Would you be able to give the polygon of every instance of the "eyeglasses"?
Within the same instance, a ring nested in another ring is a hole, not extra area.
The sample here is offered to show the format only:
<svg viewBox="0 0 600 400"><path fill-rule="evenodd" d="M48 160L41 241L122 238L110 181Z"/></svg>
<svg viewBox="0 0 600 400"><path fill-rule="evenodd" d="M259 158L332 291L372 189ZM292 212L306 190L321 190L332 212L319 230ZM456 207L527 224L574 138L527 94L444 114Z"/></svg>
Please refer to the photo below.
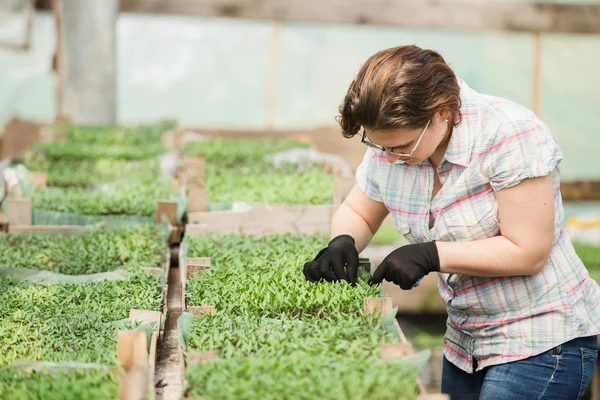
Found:
<svg viewBox="0 0 600 400"><path fill-rule="evenodd" d="M415 145L409 154L398 153L393 151L394 148L387 149L382 146L376 144L367 139L366 130L363 129L363 134L361 142L368 146L383 152L387 152L388 154L403 157L413 157L414 154L426 131L431 122L431 118L427 123L417 141Z"/></svg>

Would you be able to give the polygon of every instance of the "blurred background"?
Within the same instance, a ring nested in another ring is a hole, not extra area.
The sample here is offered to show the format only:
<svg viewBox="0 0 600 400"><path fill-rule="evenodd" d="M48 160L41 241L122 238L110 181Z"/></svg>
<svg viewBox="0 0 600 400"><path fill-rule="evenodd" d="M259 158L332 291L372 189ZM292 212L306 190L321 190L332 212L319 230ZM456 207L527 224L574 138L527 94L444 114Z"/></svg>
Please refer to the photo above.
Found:
<svg viewBox="0 0 600 400"><path fill-rule="evenodd" d="M459 75L478 91L508 98L534 110L556 133L565 156L561 171L565 181L600 180L598 107L600 102L600 0L554 2L459 0L419 1L344 1L338 0L294 2L277 0L64 0L58 1L0 0L0 124L5 124L14 116L46 123L60 117L83 123L149 123L172 118L183 126L204 129L303 131L319 130L319 135L339 136L335 121L338 106L353 76L368 56L381 49L402 44L414 44L439 51Z"/></svg>

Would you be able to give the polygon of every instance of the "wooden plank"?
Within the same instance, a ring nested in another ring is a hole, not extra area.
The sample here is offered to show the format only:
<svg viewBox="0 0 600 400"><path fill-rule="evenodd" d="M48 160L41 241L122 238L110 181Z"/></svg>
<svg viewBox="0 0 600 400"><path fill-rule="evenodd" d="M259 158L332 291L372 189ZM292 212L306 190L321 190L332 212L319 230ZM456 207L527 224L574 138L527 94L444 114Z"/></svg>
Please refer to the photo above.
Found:
<svg viewBox="0 0 600 400"><path fill-rule="evenodd" d="M161 268L151 267L143 267L142 270L147 273L154 275L158 275L165 274L165 270Z"/></svg>
<svg viewBox="0 0 600 400"><path fill-rule="evenodd" d="M118 331L117 354L117 360L126 372L121 377L119 385L119 399L129 400L146 398L149 386L148 353L146 346L146 334L141 331Z"/></svg>
<svg viewBox="0 0 600 400"><path fill-rule="evenodd" d="M157 202L156 217L155 221L157 224L161 224L164 216L167 220L172 226L177 226L177 202L171 201L160 200Z"/></svg>
<svg viewBox="0 0 600 400"><path fill-rule="evenodd" d="M187 258L185 261L186 279L191 278L195 278L199 276L208 269L210 268L211 263L210 258L206 257L200 258Z"/></svg>
<svg viewBox="0 0 600 400"><path fill-rule="evenodd" d="M184 157L182 162L183 172L186 182L186 184L205 184L205 161L203 157Z"/></svg>
<svg viewBox="0 0 600 400"><path fill-rule="evenodd" d="M407 343L385 343L380 345L380 358L384 361L392 360L392 359L405 357L413 354L413 345L409 342Z"/></svg>
<svg viewBox="0 0 600 400"><path fill-rule="evenodd" d="M2 140L2 147L0 155L0 159L16 157L21 155L35 143L39 141L43 124L33 122L15 117L13 117L5 126L3 135L1 136Z"/></svg>
<svg viewBox="0 0 600 400"><path fill-rule="evenodd" d="M384 314L392 310L393 306L392 299L391 297L387 297L383 298L364 298L364 312L367 313L372 314L377 311L378 313Z"/></svg>
<svg viewBox="0 0 600 400"><path fill-rule="evenodd" d="M186 359L186 365L190 365L203 362L216 360L218 357L218 350L211 350L209 351L191 352L187 352Z"/></svg>
<svg viewBox="0 0 600 400"><path fill-rule="evenodd" d="M157 326L156 330L160 330L161 328L162 313L159 311L142 310L136 309L131 309L130 311L129 318L137 318L145 320L151 320L157 322Z"/></svg>
<svg viewBox="0 0 600 400"><path fill-rule="evenodd" d="M153 331L151 339L151 343L149 353L148 374L148 386L147 390L149 395L155 391L155 383L156 365L158 360L157 357L158 352L157 349L158 345L159 331ZM152 398L151 396L147 398Z"/></svg>
<svg viewBox="0 0 600 400"><path fill-rule="evenodd" d="M8 232L8 220L5 214L1 208L0 210L0 232Z"/></svg>
<svg viewBox="0 0 600 400"><path fill-rule="evenodd" d="M208 211L208 204L207 191L205 185L188 185L187 189L188 205L188 213L193 213L204 212Z"/></svg>
<svg viewBox="0 0 600 400"><path fill-rule="evenodd" d="M600 4L573 4L542 2L503 1L449 0L445 1L429 0L415 1L411 0L355 0L350 3L344 0L334 0L322 1L315 0L295 1L267 0L121 0L121 11L130 12L190 15L210 17L231 17L285 21L303 21L333 23L387 25L412 28L518 31L564 33L600 33Z"/></svg>
<svg viewBox="0 0 600 400"><path fill-rule="evenodd" d="M299 206L265 207L257 208L245 211L220 211L189 214L190 223L186 228L186 236L195 237L214 232L230 233L254 235L281 234L293 232L310 234L321 233L329 233L331 221L339 205L322 205L318 206Z"/></svg>
<svg viewBox="0 0 600 400"><path fill-rule="evenodd" d="M588 180L586 181L563 181L560 185L561 194L564 201L596 201L600 200L600 180Z"/></svg>
<svg viewBox="0 0 600 400"><path fill-rule="evenodd" d="M33 188L46 188L48 185L48 180L47 175L46 173L38 172L30 172L29 174Z"/></svg>
<svg viewBox="0 0 600 400"><path fill-rule="evenodd" d="M32 206L31 199L9 199L7 204L8 220L9 225L33 225Z"/></svg>
<svg viewBox="0 0 600 400"><path fill-rule="evenodd" d="M117 361L125 370L129 370L134 364L138 363L146 365L148 361L148 353L146 349L146 334L141 331L132 330L130 331L118 331L117 352Z"/></svg>
<svg viewBox="0 0 600 400"><path fill-rule="evenodd" d="M168 284L170 275L171 257L171 249L168 245L166 249L165 266L165 271L166 280L163 297L163 314L166 319L166 316L168 312L168 294L169 286Z"/></svg>
<svg viewBox="0 0 600 400"><path fill-rule="evenodd" d="M215 311L215 306L210 305L208 306L189 306L187 310L190 313L194 315L199 317L205 314L211 313Z"/></svg>

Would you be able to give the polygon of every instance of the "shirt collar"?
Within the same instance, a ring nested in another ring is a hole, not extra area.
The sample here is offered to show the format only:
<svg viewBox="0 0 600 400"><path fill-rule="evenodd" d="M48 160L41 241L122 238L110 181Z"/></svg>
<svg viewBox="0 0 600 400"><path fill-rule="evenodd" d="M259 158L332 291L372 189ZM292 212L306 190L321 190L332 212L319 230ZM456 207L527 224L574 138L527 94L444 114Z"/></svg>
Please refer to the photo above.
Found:
<svg viewBox="0 0 600 400"><path fill-rule="evenodd" d="M454 128L446 151L443 158L454 164L457 164L465 167L469 165L471 157L471 152L475 135L475 130L478 124L478 98L479 94L468 86L462 79L457 78L460 89L460 93L461 105L460 109L462 116L462 120L458 127Z"/></svg>

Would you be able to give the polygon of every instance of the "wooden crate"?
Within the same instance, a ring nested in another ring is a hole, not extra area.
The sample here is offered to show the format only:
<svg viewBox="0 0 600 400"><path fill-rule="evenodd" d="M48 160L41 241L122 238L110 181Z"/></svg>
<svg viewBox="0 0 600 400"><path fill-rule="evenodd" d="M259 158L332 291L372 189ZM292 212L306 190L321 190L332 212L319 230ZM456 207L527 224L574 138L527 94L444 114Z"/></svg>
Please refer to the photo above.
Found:
<svg viewBox="0 0 600 400"><path fill-rule="evenodd" d="M83 229L86 226L74 225L33 225L33 209L31 199L23 198L11 199L7 200L8 218L7 217L8 228L8 232L13 233L57 232L66 232ZM156 223L161 225L163 217L167 219L171 227L171 231L169 243L178 243L181 238L182 229L177 222L177 211L178 203L171 201L158 200L156 210Z"/></svg>
<svg viewBox="0 0 600 400"><path fill-rule="evenodd" d="M208 211L208 202L206 187L205 160L201 157L184 157L182 163L178 177L186 189L186 193L188 200L188 221L193 224L197 222L202 213ZM322 167L327 173L333 176L334 181L333 196L332 200L333 204L341 204L355 184L354 177L342 176L340 166L336 164L326 164Z"/></svg>
<svg viewBox="0 0 600 400"><path fill-rule="evenodd" d="M187 306L185 299L186 280L189 278L199 278L211 265L211 261L209 257L195 258L185 258L185 255L181 249L180 258L180 262L182 285L182 309L198 317L215 311L215 305ZM398 335L399 343L389 343L380 345L380 356L382 360L390 360L395 358L411 356L414 353L413 346L407 339L401 328L396 320L394 320L398 331ZM180 352L179 356L186 366L198 363L211 361L218 358L218 351L214 350L195 352L189 352L184 356L182 348L184 344L180 343L179 348ZM377 312L382 314L393 310L393 302L391 297L382 297L380 298L364 298L364 313L373 313ZM438 394L429 394L426 389L418 379L417 384L419 391L421 400L449 400L448 395ZM361 263L369 263L368 259L361 258Z"/></svg>

